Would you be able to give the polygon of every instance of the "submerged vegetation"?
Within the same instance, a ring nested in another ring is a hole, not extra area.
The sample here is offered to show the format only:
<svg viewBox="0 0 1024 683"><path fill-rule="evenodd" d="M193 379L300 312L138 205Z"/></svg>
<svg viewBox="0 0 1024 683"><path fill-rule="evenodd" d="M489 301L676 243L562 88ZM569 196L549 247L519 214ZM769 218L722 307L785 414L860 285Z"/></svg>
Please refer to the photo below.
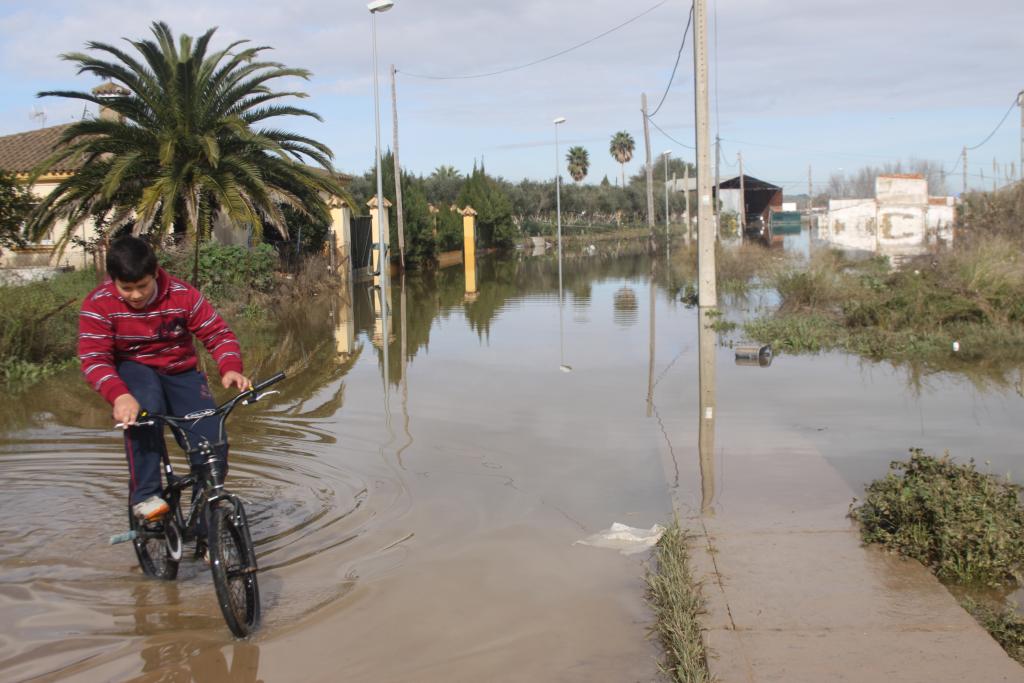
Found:
<svg viewBox="0 0 1024 683"><path fill-rule="evenodd" d="M690 568L687 547L687 536L676 521L663 535L655 549L656 571L647 573L648 599L655 612L656 624L653 629L665 650L666 660L661 667L673 680L685 683L705 683L712 680L707 663L707 654L703 642L699 618L704 608L700 587L695 581Z"/></svg>
<svg viewBox="0 0 1024 683"><path fill-rule="evenodd" d="M834 251L816 254L805 270L781 272L774 281L781 302L776 313L746 323L747 334L782 351L805 352L840 349L877 359L922 360L933 362L1016 361L1024 357L1024 262L1019 257L1019 248L1006 238L994 236L976 240L957 249L918 257L891 271L885 258L853 261Z"/></svg>
<svg viewBox="0 0 1024 683"><path fill-rule="evenodd" d="M930 456L914 448L908 461L893 461L886 477L875 481L868 487L865 501L850 513L860 524L864 542L875 543L924 563L942 580L959 584L994 586L1019 583L1024 579L1024 512L1019 499L1020 488L1006 480L977 470L973 462L957 464L947 455L940 458Z"/></svg>
<svg viewBox="0 0 1024 683"><path fill-rule="evenodd" d="M947 454L939 459L912 448L909 460L892 462L887 476L868 485L865 502L851 508L851 516L859 523L863 540L922 562L943 582L975 589L997 587L1018 588L1024 579L1024 513L1020 498L1020 487L1003 478L977 471L973 462L957 464ZM993 636L1014 659L1024 664L1024 619L1011 607L999 604L986 604L964 596L960 602Z"/></svg>
<svg viewBox="0 0 1024 683"><path fill-rule="evenodd" d="M782 351L809 352L838 349L877 359L923 362L941 367L1015 363L1024 360L1024 197L1024 183L1013 188L996 193L974 193L966 197L961 213L961 225L955 246L902 261L899 268L894 270L886 257L854 260L837 251L816 252L805 266L778 271L771 283L779 294L779 306L772 314L747 322L745 333Z"/></svg>

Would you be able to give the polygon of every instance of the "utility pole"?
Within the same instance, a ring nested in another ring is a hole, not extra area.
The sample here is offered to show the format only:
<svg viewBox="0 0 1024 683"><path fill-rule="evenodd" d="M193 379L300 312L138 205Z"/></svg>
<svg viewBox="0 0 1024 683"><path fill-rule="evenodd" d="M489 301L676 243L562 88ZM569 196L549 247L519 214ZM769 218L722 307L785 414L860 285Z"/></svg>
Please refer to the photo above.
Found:
<svg viewBox="0 0 1024 683"><path fill-rule="evenodd" d="M720 181L721 153L720 138L716 133L715 144L715 166L714 189L714 210L715 238L717 239L719 235L720 223Z"/></svg>
<svg viewBox="0 0 1024 683"><path fill-rule="evenodd" d="M401 178L401 173L399 161L399 141L396 84L396 70L393 63L390 67L392 108L393 112L393 153L397 218L397 227L401 267L404 273L405 266L404 255L405 240L404 235L404 223Z"/></svg>
<svg viewBox="0 0 1024 683"><path fill-rule="evenodd" d="M998 170L998 166L996 158L994 156L993 161L993 193L997 191Z"/></svg>
<svg viewBox="0 0 1024 683"><path fill-rule="evenodd" d="M1020 169L1021 178L1024 179L1024 89L1018 95L1018 105L1020 109L1021 117L1021 133L1020 156Z"/></svg>
<svg viewBox="0 0 1024 683"><path fill-rule="evenodd" d="M691 232L691 218L690 201L689 178L689 168L688 164L684 164L684 183L685 205L685 234L686 242L689 243Z"/></svg>
<svg viewBox="0 0 1024 683"><path fill-rule="evenodd" d="M646 161L645 165L646 175L647 217L647 222L650 229L650 246L653 250L655 240L654 233L655 224L654 215L653 178L653 172L647 108L647 98L645 93L642 93L642 102L643 128L645 141Z"/></svg>
<svg viewBox="0 0 1024 683"><path fill-rule="evenodd" d="M813 194L812 171L812 167L809 163L808 168L808 213L810 213L813 208Z"/></svg>
<svg viewBox="0 0 1024 683"><path fill-rule="evenodd" d="M665 184L665 220L666 238L668 238L670 221L669 220L669 191L668 168L668 162L669 156L667 152L663 154L664 158Z"/></svg>
<svg viewBox="0 0 1024 683"><path fill-rule="evenodd" d="M700 308L717 306L715 250L715 228L710 169L709 99L708 86L707 32L706 0L694 0L694 21L695 115L695 131L698 196L698 303Z"/></svg>
<svg viewBox="0 0 1024 683"><path fill-rule="evenodd" d="M741 235L746 226L745 223L746 218L745 185L743 166L742 153L737 151L738 166L739 170L740 190L739 225Z"/></svg>
<svg viewBox="0 0 1024 683"><path fill-rule="evenodd" d="M963 178L962 193L966 195L968 184L968 162L967 147L964 145L962 153L962 162L963 170L962 174Z"/></svg>

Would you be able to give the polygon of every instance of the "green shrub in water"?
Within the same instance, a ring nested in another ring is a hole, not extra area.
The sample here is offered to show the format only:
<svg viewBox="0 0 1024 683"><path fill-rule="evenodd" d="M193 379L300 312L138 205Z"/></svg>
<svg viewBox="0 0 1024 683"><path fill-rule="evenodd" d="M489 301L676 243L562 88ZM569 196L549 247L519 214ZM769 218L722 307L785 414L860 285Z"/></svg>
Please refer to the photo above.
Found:
<svg viewBox="0 0 1024 683"><path fill-rule="evenodd" d="M1019 583L1024 575L1024 514L1019 497L1019 487L1006 480L976 470L973 461L963 464L954 463L947 453L942 459L926 455L919 449L912 449L909 461L893 461L885 478L874 481L868 488L866 499L860 506L851 507L851 516L859 522L863 541L878 544L924 563L942 580L963 584L997 585Z"/></svg>
<svg viewBox="0 0 1024 683"><path fill-rule="evenodd" d="M205 295L216 302L252 291L267 292L273 288L275 271L279 262L277 253L273 247L267 244L259 244L250 249L235 245L224 245L213 242L208 242L200 246L199 263L199 287ZM190 282L192 277L194 254L188 246L181 249L169 249L160 253L161 264L175 276Z"/></svg>

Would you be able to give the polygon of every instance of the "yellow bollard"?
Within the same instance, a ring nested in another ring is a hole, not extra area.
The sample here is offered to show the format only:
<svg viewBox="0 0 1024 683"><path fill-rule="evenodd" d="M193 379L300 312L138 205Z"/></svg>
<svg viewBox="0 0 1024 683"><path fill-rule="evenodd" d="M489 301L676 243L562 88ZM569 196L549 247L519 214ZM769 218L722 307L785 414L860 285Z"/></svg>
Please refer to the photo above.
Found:
<svg viewBox="0 0 1024 683"><path fill-rule="evenodd" d="M477 298L478 292L476 273L475 245L476 237L476 219L477 213L470 205L459 212L463 216L464 244L465 293L465 301L473 301Z"/></svg>

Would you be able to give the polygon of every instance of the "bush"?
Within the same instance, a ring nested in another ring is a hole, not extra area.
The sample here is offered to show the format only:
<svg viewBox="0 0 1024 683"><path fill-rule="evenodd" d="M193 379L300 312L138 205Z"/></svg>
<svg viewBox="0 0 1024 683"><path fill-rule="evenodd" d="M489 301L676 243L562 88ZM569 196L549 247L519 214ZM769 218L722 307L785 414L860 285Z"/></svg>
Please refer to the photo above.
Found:
<svg viewBox="0 0 1024 683"><path fill-rule="evenodd" d="M10 285L0 286L0 348L2 352L3 374L7 377L13 374L24 375L27 371L23 364L62 363L76 354L78 329L78 314L81 302L89 291L97 285L95 271L75 271L59 274L51 279L16 286Z"/></svg>
<svg viewBox="0 0 1024 683"><path fill-rule="evenodd" d="M919 449L912 449L909 461L893 461L886 477L875 481L868 487L866 500L858 507L851 506L851 516L860 523L864 542L876 543L926 564L941 579L955 583L993 586L1020 582L1024 573L1024 515L1019 498L1019 487L989 474L977 472L973 462L955 464L947 453L942 459L929 456Z"/></svg>
<svg viewBox="0 0 1024 683"><path fill-rule="evenodd" d="M271 245L259 244L250 249L234 245L223 245L213 242L208 242L200 246L199 265L199 287L210 300L220 301L253 291L264 293L271 291L274 284L274 273L278 265L278 254ZM161 265L174 275L186 281L191 281L193 266L194 253L189 246L178 249L169 249L160 253Z"/></svg>

